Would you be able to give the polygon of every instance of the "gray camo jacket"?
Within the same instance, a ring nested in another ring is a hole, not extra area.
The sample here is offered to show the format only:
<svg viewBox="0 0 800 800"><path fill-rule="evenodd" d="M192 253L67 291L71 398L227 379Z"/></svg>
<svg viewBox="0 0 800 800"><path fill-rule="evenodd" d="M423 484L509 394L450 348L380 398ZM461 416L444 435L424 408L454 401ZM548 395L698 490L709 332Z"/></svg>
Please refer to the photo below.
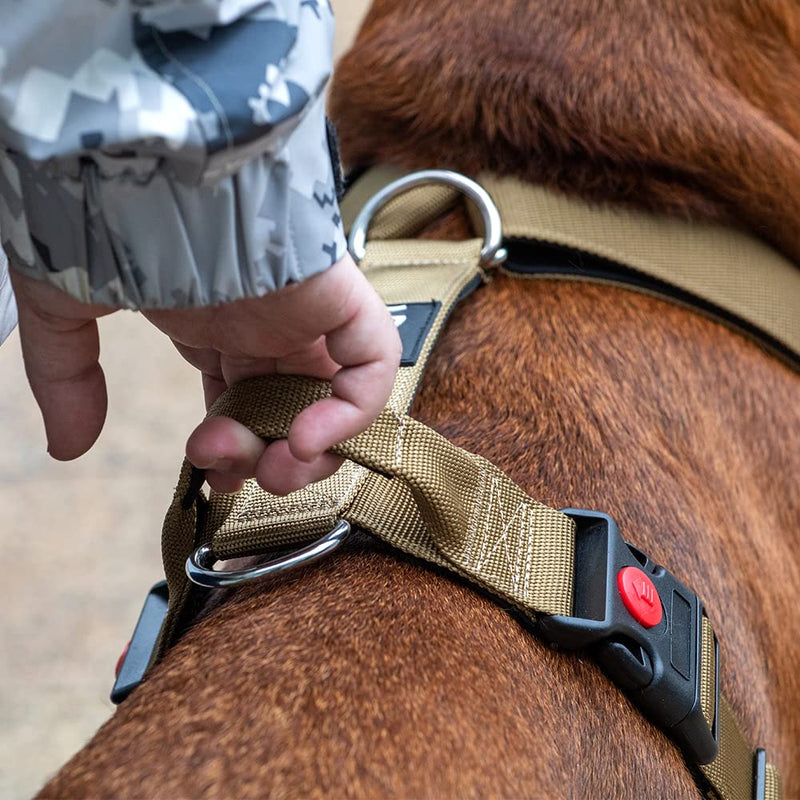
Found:
<svg viewBox="0 0 800 800"><path fill-rule="evenodd" d="M164 308L208 305L263 294L326 269L345 253L324 123L323 90L331 69L333 17L327 0L3 0L0 19L0 234L13 268L47 280L81 300L132 308Z"/></svg>

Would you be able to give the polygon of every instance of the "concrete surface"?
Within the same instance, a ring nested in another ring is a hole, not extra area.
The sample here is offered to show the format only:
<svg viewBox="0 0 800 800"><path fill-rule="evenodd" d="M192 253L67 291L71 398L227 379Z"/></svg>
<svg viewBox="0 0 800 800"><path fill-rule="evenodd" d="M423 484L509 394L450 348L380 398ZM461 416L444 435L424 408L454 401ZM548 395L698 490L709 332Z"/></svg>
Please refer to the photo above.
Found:
<svg viewBox="0 0 800 800"><path fill-rule="evenodd" d="M198 376L177 355L168 340L135 314L122 312L100 321L102 357L110 395L109 414L103 434L91 452L76 462L58 463L47 457L41 421L24 376L16 333L0 349L0 437L6 457L0 464L0 499L2 578L0 587L0 799L13 800L29 797L77 750L113 712L108 697L116 661L132 630L147 589L162 576L159 547L160 526L176 480L186 437L204 413ZM337 50L340 54L353 36L366 4L363 0L333 0L338 19Z"/></svg>

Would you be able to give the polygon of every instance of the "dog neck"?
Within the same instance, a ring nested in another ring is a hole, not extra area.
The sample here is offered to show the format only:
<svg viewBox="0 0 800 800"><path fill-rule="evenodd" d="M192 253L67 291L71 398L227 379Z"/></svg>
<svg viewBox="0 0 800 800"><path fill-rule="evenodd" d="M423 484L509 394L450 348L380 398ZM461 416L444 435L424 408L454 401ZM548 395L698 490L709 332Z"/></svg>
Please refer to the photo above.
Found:
<svg viewBox="0 0 800 800"><path fill-rule="evenodd" d="M351 167L387 161L407 168L446 167L474 174L482 170L511 174L596 201L611 201L688 218L721 221L754 231L796 262L800 260L800 106L796 101L800 78L800 14L792 0L769 0L754 5L743 0L698 4L688 0L667 4L573 0L468 4L454 0L406 3L376 0L353 48L341 61L332 87L330 112L339 129L345 160Z"/></svg>

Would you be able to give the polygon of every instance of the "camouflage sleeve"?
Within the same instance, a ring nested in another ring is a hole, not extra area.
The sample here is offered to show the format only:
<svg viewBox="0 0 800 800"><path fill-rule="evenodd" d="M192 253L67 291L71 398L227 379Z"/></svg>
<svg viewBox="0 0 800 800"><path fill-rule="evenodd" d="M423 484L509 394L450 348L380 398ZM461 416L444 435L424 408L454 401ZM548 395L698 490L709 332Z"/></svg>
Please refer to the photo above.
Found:
<svg viewBox="0 0 800 800"><path fill-rule="evenodd" d="M2 6L0 34L0 229L3 245L15 269L52 283L81 300L132 308L164 308L206 305L262 294L326 269L345 253L325 129L323 92L332 60L333 18L328 0L116 0L28 0Z"/></svg>

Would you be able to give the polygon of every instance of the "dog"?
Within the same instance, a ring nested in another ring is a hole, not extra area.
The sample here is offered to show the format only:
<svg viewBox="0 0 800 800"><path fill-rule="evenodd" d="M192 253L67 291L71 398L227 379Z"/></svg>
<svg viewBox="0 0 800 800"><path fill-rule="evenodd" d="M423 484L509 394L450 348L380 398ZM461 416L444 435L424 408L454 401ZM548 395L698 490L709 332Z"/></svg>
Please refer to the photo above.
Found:
<svg viewBox="0 0 800 800"><path fill-rule="evenodd" d="M498 604L450 577L365 538L328 561L260 587L241 589L192 627L118 712L42 791L40 796L315 797L698 797L698 789L678 750L582 655L556 653L534 637ZM456 309L429 363L412 414L458 444L495 462L534 497L555 507L577 504L610 512L626 535L703 596L720 640L722 685L750 742L761 744L781 769L786 797L800 795L800 679L793 660L800 631L795 595L799 581L800 376L742 336L684 307L617 287L557 281L495 279ZM345 162L352 167L386 164L508 174L576 197L745 229L800 264L800 12L794 2L727 0L712 3L579 0L480 3L375 0L351 52L340 62L329 99ZM454 214L436 228L436 235L466 234L466 219Z"/></svg>

